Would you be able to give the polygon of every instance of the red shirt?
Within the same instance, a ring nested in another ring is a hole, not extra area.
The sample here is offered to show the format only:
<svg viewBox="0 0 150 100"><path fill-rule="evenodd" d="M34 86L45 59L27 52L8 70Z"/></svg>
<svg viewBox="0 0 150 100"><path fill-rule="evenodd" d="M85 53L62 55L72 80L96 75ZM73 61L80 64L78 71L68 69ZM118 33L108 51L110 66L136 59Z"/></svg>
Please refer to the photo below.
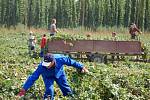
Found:
<svg viewBox="0 0 150 100"><path fill-rule="evenodd" d="M46 37L42 37L41 44L40 43L41 48L44 48L46 45L47 40Z"/></svg>
<svg viewBox="0 0 150 100"><path fill-rule="evenodd" d="M136 27L132 28L131 26L129 30L130 34L135 34L136 32L140 32L138 28Z"/></svg>

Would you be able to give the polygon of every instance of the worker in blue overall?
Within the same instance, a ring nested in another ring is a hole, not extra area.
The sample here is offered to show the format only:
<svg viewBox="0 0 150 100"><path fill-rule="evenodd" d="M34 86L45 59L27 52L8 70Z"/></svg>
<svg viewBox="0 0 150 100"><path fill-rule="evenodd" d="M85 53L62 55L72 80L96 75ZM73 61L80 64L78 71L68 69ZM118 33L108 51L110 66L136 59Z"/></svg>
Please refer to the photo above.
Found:
<svg viewBox="0 0 150 100"><path fill-rule="evenodd" d="M61 90L64 96L72 95L73 94L71 89L69 85L68 84L65 73L63 66L63 65L72 66L76 68L81 70L82 73L87 73L89 72L84 65L66 56L58 54L53 54L47 53L44 57L44 61L43 61L39 64L37 69L30 75L24 84L23 87L17 95L21 97L24 96L26 92L34 83L39 77L41 74L43 79L43 80L45 84L45 88L46 88L44 95L44 99L48 98L50 95L51 100L54 100L54 88L53 90L54 84L54 82L55 80Z"/></svg>

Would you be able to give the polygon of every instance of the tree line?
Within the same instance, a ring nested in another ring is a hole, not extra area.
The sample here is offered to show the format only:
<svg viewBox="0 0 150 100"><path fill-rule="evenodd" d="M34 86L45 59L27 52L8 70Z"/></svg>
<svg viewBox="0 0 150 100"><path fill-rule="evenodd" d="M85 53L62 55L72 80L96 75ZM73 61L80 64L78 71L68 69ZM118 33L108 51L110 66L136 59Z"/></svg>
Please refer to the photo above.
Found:
<svg viewBox="0 0 150 100"><path fill-rule="evenodd" d="M57 20L57 27L62 28L74 28L80 26L82 26L96 30L99 26L110 27L116 26L119 27L127 27L132 23L136 23L143 31L145 30L149 30L150 32L150 0L0 0L0 26L7 27L9 28L11 26L15 27L19 24L23 24L28 27L45 28L51 23L51 18L56 18Z"/></svg>

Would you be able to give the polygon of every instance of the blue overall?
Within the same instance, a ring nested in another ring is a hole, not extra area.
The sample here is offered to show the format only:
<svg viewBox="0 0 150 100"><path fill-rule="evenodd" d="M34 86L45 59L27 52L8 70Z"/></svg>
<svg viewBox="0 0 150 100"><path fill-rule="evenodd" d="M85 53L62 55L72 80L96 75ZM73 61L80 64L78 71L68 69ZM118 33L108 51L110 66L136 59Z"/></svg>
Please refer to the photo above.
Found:
<svg viewBox="0 0 150 100"><path fill-rule="evenodd" d="M46 88L44 95L44 99L48 97L49 95L51 98L51 100L54 100L54 91L53 86L55 80L61 90L64 96L67 96L68 94L72 94L72 91L68 84L65 73L63 66L63 65L72 66L76 68L81 69L83 68L83 64L80 63L75 61L76 60L70 59L70 58L63 55L58 54L54 54L55 61L55 65L54 67L49 69L44 66L42 66L42 63L39 64L37 69L32 73L33 74L29 76L27 80L23 86L23 88L27 91L34 83L39 77L41 74L43 79L43 80L45 84L45 88Z"/></svg>

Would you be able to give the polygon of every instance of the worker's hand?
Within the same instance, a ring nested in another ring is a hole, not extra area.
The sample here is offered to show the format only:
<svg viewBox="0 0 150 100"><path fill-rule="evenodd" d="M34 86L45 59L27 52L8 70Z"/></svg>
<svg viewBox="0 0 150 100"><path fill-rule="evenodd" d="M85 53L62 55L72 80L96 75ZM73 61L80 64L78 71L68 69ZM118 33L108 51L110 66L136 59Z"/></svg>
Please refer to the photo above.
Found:
<svg viewBox="0 0 150 100"><path fill-rule="evenodd" d="M89 73L88 69L85 68L87 67L83 67L81 71L81 73Z"/></svg>
<svg viewBox="0 0 150 100"><path fill-rule="evenodd" d="M57 30L57 33L63 33L59 30Z"/></svg>
<svg viewBox="0 0 150 100"><path fill-rule="evenodd" d="M142 32L139 32L139 34L142 34Z"/></svg>
<svg viewBox="0 0 150 100"><path fill-rule="evenodd" d="M61 32L57 29L54 31L57 33Z"/></svg>
<svg viewBox="0 0 150 100"><path fill-rule="evenodd" d="M19 92L18 95L19 96L21 97L25 95L26 92L25 89L22 88Z"/></svg>

